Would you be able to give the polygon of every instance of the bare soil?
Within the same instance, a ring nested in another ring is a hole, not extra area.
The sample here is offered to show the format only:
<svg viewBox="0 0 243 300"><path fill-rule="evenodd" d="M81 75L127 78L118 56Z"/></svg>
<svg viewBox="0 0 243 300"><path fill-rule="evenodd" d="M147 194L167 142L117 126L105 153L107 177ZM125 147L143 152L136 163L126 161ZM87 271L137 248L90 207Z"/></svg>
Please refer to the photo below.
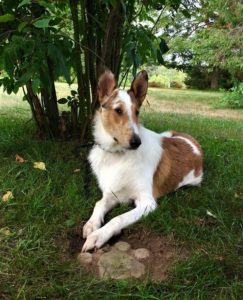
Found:
<svg viewBox="0 0 243 300"><path fill-rule="evenodd" d="M104 252L110 251L111 247L118 241L124 241L130 244L132 249L145 248L149 250L150 254L149 258L142 261L146 268L146 274L142 279L150 279L157 282L167 281L170 270L175 263L188 257L190 253L184 244L180 243L171 235L166 236L153 233L147 230L134 231L128 229L123 231L121 235L113 238L102 248ZM68 243L67 244L69 254L76 259L81 250L85 240L82 237L82 230L81 226L76 226L68 231L67 236ZM102 251L98 250L91 265L87 267L87 270L98 276L97 265L99 256Z"/></svg>

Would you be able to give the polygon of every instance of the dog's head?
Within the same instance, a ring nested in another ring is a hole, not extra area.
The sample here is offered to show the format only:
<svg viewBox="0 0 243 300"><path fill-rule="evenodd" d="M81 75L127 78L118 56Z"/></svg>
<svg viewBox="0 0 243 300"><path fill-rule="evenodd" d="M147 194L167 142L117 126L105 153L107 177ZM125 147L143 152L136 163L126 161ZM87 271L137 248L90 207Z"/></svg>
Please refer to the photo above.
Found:
<svg viewBox="0 0 243 300"><path fill-rule="evenodd" d="M131 87L128 91L118 89L114 75L111 71L105 71L99 79L98 86L98 94L101 107L100 108L99 112L104 129L112 138L115 146L118 146L123 149L136 149L140 146L141 142L139 134L139 119L138 121L139 114L139 110L146 96L148 85L148 76L146 71L139 72L132 82Z"/></svg>

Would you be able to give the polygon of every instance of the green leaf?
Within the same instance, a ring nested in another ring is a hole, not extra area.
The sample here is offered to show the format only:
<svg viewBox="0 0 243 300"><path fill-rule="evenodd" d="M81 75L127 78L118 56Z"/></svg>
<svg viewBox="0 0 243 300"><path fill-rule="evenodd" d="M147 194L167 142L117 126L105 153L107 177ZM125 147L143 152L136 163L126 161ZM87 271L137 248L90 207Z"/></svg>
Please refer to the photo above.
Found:
<svg viewBox="0 0 243 300"><path fill-rule="evenodd" d="M20 32L25 28L28 23L24 21L25 22L21 22L18 26L18 31Z"/></svg>
<svg viewBox="0 0 243 300"><path fill-rule="evenodd" d="M3 56L3 60L4 68L7 73L10 77L13 77L14 70L16 61L15 60L16 58L14 54L16 54L12 50L12 49L8 47L4 49Z"/></svg>
<svg viewBox="0 0 243 300"><path fill-rule="evenodd" d="M48 1L38 0L38 4L46 8L47 9L48 9L52 12L54 13L55 11L55 5L53 5L49 2L51 1Z"/></svg>
<svg viewBox="0 0 243 300"><path fill-rule="evenodd" d="M3 23L13 21L15 20L15 16L11 14L3 14L5 15L1 15L0 18L0 23Z"/></svg>
<svg viewBox="0 0 243 300"><path fill-rule="evenodd" d="M40 85L40 81L39 78L34 78L32 82L32 88L34 93L36 94L38 91Z"/></svg>
<svg viewBox="0 0 243 300"><path fill-rule="evenodd" d="M26 95L24 95L22 99L22 101L28 101L28 99Z"/></svg>
<svg viewBox="0 0 243 300"><path fill-rule="evenodd" d="M56 41L56 44L49 44L47 47L47 53L49 58L53 61L54 71L57 76L64 76L65 80L70 84L71 82L69 68L68 70L67 64L64 45L63 41L61 44L59 41Z"/></svg>
<svg viewBox="0 0 243 300"><path fill-rule="evenodd" d="M162 38L159 44L159 47L162 55L163 54L164 54L169 51L169 48L165 40L163 39Z"/></svg>
<svg viewBox="0 0 243 300"><path fill-rule="evenodd" d="M65 98L60 98L57 102L60 104L65 104L69 101Z"/></svg>
<svg viewBox="0 0 243 300"><path fill-rule="evenodd" d="M188 10L186 9L184 9L181 11L183 15L187 18L191 18L191 16Z"/></svg>
<svg viewBox="0 0 243 300"><path fill-rule="evenodd" d="M30 4L31 2L31 0L25 0L21 1L21 3L16 7L19 8L27 4Z"/></svg>
<svg viewBox="0 0 243 300"><path fill-rule="evenodd" d="M77 91L73 90L71 90L71 95L73 96L77 95Z"/></svg>
<svg viewBox="0 0 243 300"><path fill-rule="evenodd" d="M118 0L109 0L109 2L112 6L113 7L116 5L117 1Z"/></svg>
<svg viewBox="0 0 243 300"><path fill-rule="evenodd" d="M21 86L25 84L30 80L32 75L31 71L27 72L25 72L18 80L17 82L19 86Z"/></svg>
<svg viewBox="0 0 243 300"><path fill-rule="evenodd" d="M51 19L51 17L46 17L42 18L36 21L36 23L35 21L33 25L37 28L45 28L49 27L49 23Z"/></svg>

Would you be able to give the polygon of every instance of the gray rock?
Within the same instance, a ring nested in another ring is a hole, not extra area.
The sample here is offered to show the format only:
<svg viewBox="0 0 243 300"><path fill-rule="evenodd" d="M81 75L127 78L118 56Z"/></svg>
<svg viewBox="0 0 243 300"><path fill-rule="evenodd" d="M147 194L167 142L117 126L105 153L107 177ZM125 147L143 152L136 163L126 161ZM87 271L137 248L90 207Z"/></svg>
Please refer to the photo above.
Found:
<svg viewBox="0 0 243 300"><path fill-rule="evenodd" d="M124 252L128 251L131 247L127 242L119 241L121 242L118 242L113 246L120 251Z"/></svg>
<svg viewBox="0 0 243 300"><path fill-rule="evenodd" d="M133 255L139 260L147 259L150 255L149 249L148 251L146 248L140 248L138 249L137 249L133 251Z"/></svg>
<svg viewBox="0 0 243 300"><path fill-rule="evenodd" d="M93 258L91 253L81 253L78 255L78 259L82 266L83 265L90 265L92 262Z"/></svg>
<svg viewBox="0 0 243 300"><path fill-rule="evenodd" d="M132 277L138 278L142 277L145 273L145 266L130 255L124 252L118 250L114 248L112 251L103 254L98 261L99 275L102 278L122 279L126 279Z"/></svg>

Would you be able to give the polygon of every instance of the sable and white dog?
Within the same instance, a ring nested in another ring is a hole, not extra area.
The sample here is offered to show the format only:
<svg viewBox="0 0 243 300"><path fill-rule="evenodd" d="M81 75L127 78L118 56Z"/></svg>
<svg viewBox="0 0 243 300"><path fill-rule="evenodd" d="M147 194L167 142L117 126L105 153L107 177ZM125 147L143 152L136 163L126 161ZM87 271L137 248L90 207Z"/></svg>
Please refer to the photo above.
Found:
<svg viewBox="0 0 243 300"><path fill-rule="evenodd" d="M202 149L197 141L188 135L171 131L160 133L156 133L143 127L138 121L139 110L146 96L148 85L148 77L146 71L141 71L133 81L130 90L126 91L116 88L116 82L114 76L110 71L106 71L99 79L98 88L100 107L97 111L94 122L94 135L95 143L89 155L89 160L103 194L102 199L97 202L90 218L83 228L83 237L87 239L81 251L85 252L95 248L99 248L113 236L119 234L122 229L132 224L156 208L156 199L184 185L199 185L202 180L203 171L202 167L203 161ZM105 214L119 203L126 203L134 201L135 208L110 220L107 224L103 225Z"/></svg>

